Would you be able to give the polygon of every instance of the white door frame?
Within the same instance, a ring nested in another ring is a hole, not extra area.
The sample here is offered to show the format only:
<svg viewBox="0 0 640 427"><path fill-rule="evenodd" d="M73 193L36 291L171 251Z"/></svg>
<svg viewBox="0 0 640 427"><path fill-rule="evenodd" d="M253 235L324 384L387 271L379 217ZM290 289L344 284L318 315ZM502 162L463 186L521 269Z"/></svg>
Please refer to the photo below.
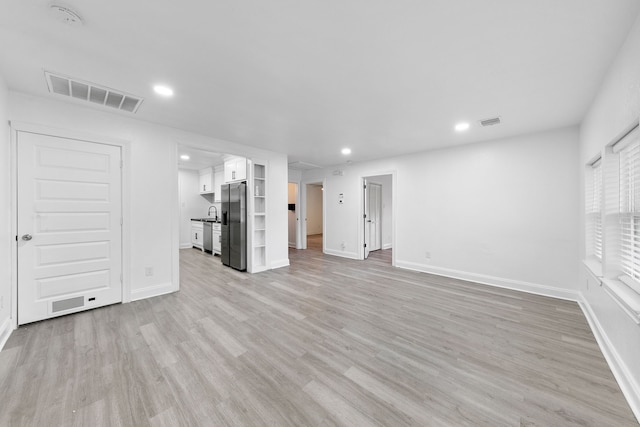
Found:
<svg viewBox="0 0 640 427"><path fill-rule="evenodd" d="M120 147L123 161L121 188L123 225L122 229L122 271L123 275L122 292L122 303L131 302L131 291L130 274L131 270L130 259L131 226L130 221L130 186L130 172L127 167L130 163L131 151L129 141L108 138L98 135L47 126L21 122L10 122L11 142L11 205L11 235L17 239L17 222L18 218L17 211L18 190L17 185L17 132L27 132L115 146ZM17 301L18 283L17 271L18 263L17 240L13 240L11 247L11 323L13 330L17 328L17 315L18 305Z"/></svg>
<svg viewBox="0 0 640 427"><path fill-rule="evenodd" d="M363 225L364 209L364 184L366 179L378 176L390 175L392 179L392 186L391 184L392 195L392 266L396 266L396 257L397 253L396 234L397 208L397 172L394 170L390 171L384 171L367 173L366 175L360 175L359 179L360 187L359 219L359 223ZM358 240L360 245L360 249L358 252L360 260L365 260L364 245L365 241L364 226L358 226Z"/></svg>
<svg viewBox="0 0 640 427"><path fill-rule="evenodd" d="M326 188L326 179L319 180L300 181L299 185L300 203L300 236L301 242L300 249L307 249L307 185L321 184L323 188ZM326 191L323 191L322 198L323 203L322 208L323 235L322 252L326 252ZM304 189L300 192L300 188Z"/></svg>

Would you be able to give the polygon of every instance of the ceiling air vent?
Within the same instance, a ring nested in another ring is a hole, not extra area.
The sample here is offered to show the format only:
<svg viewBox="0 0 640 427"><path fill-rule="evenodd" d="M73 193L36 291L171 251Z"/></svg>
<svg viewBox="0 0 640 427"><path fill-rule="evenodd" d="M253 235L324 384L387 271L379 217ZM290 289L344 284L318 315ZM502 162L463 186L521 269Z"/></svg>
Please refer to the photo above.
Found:
<svg viewBox="0 0 640 427"><path fill-rule="evenodd" d="M480 124L484 127L488 126L497 125L501 123L501 118L499 117L494 117L496 118L491 118L483 120L480 120Z"/></svg>
<svg viewBox="0 0 640 427"><path fill-rule="evenodd" d="M72 97L81 100L109 107L128 112L135 113L139 107L143 100L142 98L92 83L45 71L45 76L50 93L51 92L59 95Z"/></svg>

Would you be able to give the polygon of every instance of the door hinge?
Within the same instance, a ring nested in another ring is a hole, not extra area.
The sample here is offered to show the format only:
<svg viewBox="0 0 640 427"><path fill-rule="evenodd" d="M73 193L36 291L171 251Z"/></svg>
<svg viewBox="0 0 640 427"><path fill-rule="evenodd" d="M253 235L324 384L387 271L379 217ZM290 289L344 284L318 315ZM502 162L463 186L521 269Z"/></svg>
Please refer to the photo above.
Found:
<svg viewBox="0 0 640 427"><path fill-rule="evenodd" d="M123 160L120 160L120 167L122 170L123 166Z"/></svg>
<svg viewBox="0 0 640 427"><path fill-rule="evenodd" d="M365 214L363 214L363 219L366 219L367 217L367 215Z"/></svg>
<svg viewBox="0 0 640 427"><path fill-rule="evenodd" d="M123 224L123 219L121 216L120 223L121 227Z"/></svg>
<svg viewBox="0 0 640 427"><path fill-rule="evenodd" d="M363 246L365 249L367 246L366 242Z"/></svg>

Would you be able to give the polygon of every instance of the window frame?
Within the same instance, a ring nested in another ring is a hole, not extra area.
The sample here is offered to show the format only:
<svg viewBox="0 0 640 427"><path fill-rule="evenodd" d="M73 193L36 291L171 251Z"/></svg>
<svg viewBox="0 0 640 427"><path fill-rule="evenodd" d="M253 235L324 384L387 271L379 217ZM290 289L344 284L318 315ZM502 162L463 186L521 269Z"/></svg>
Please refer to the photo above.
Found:
<svg viewBox="0 0 640 427"><path fill-rule="evenodd" d="M603 257L603 222L602 218L603 210L602 206L603 200L603 161L602 157L599 153L594 159L587 163L586 168L585 203L585 213L586 251L587 258L601 264Z"/></svg>
<svg viewBox="0 0 640 427"><path fill-rule="evenodd" d="M602 281L605 290L636 323L640 326L640 130L637 122L608 146L605 156L603 175L603 188L605 192L613 192L613 194L605 194L605 213L604 224L608 226L603 229L605 276ZM616 220L610 222L609 216Z"/></svg>

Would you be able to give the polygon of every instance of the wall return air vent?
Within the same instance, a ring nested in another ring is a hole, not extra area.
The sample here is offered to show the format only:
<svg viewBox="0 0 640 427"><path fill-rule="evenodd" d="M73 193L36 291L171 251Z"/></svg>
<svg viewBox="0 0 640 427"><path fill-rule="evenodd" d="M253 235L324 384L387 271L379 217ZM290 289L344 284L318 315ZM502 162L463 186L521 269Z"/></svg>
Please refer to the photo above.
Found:
<svg viewBox="0 0 640 427"><path fill-rule="evenodd" d="M135 114L143 100L143 98L92 83L45 71L45 76L49 91L58 95L67 96L80 100L117 109Z"/></svg>
<svg viewBox="0 0 640 427"><path fill-rule="evenodd" d="M488 126L497 125L501 123L501 117L493 117L495 118L483 119L485 120L480 120L480 124L484 127Z"/></svg>

